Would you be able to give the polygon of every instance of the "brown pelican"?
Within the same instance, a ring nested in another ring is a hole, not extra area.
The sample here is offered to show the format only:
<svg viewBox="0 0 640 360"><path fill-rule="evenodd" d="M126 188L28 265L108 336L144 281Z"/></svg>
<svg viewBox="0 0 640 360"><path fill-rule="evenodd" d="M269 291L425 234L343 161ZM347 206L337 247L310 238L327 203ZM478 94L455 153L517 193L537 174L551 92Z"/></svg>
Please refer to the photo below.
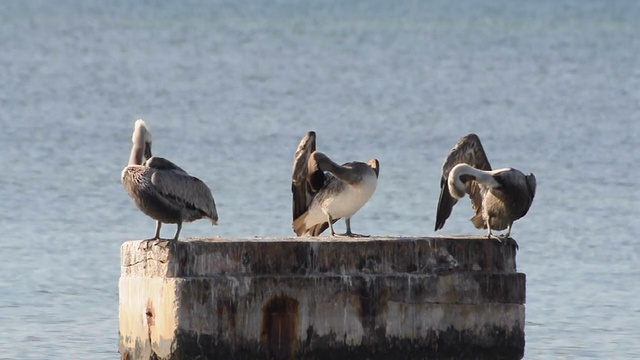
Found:
<svg viewBox="0 0 640 360"><path fill-rule="evenodd" d="M311 131L301 141L295 154L292 179L293 207L293 230L299 236L308 233L313 236L318 236L329 227L331 236L369 236L351 233L350 219L356 212L366 204L373 194L376 188L379 171L379 163L377 159L371 159L367 163L357 162L351 162L339 165L328 158L325 154L316 151L316 137L315 132ZM345 218L346 234L335 234L332 224L343 217Z"/></svg>
<svg viewBox="0 0 640 360"><path fill-rule="evenodd" d="M440 183L441 190L437 210L435 230L440 230L451 213L453 207L465 194L469 195L475 216L470 219L477 229L488 229L488 238L500 239L492 234L492 230L507 230L504 239L509 238L513 222L524 216L531 206L536 191L536 180L533 174L525 175L518 170L511 168L492 170L478 136L474 134L469 134L459 140L446 158L442 167L442 177Z"/></svg>
<svg viewBox="0 0 640 360"><path fill-rule="evenodd" d="M144 213L156 221L156 229L154 238L148 240L159 240L162 223L177 223L177 229L173 240L177 242L183 222L189 222L204 218L209 219L213 225L217 225L218 217L213 197L207 185L197 178L192 176L169 160L158 157L152 157L151 150L151 135L144 120L136 120L132 137L133 144L128 166L123 169L121 177L125 189L134 201L135 205ZM143 163L143 156L148 159Z"/></svg>

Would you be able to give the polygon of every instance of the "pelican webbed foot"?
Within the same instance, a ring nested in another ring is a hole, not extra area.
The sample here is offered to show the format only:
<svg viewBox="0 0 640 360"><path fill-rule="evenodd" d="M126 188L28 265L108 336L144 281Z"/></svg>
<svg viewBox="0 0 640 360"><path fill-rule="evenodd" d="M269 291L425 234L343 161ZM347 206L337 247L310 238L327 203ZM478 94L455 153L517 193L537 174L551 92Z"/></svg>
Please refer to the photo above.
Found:
<svg viewBox="0 0 640 360"><path fill-rule="evenodd" d="M173 239L159 239L154 245L164 249L170 244L176 244L177 242L177 240Z"/></svg>
<svg viewBox="0 0 640 360"><path fill-rule="evenodd" d="M335 234L336 236L347 237L370 237L370 235L357 234L352 232L351 229L350 222L350 218L346 218L345 220L346 228L346 232L342 234Z"/></svg>
<svg viewBox="0 0 640 360"><path fill-rule="evenodd" d="M149 239L146 239L141 241L139 246L139 250L143 249L144 247L145 251L149 251L153 246L157 246L161 248L166 248L166 247L169 243L173 243L177 241L178 240L172 239L153 238Z"/></svg>
<svg viewBox="0 0 640 360"><path fill-rule="evenodd" d="M489 234L486 238L496 240L502 244L506 245L510 245L514 246L516 250L519 250L519 246L517 242L512 238L507 236L508 235L499 235Z"/></svg>
<svg viewBox="0 0 640 360"><path fill-rule="evenodd" d="M488 239L490 240L491 239L497 240L498 242L503 243L504 237L505 236L498 235L494 235L492 232L491 225L490 227L491 219L490 217L486 222L486 226L488 231L487 238Z"/></svg>
<svg viewBox="0 0 640 360"><path fill-rule="evenodd" d="M491 225L490 227L491 218L489 218L486 222L486 227L488 231L487 235L487 239L492 239L502 242L502 239L498 236L494 235L492 232Z"/></svg>
<svg viewBox="0 0 640 360"><path fill-rule="evenodd" d="M152 247L156 242L160 240L160 238L154 238L156 237L147 239L141 241L139 246L139 250L143 248L143 244L144 246L145 251L149 251L150 247Z"/></svg>
<svg viewBox="0 0 640 360"><path fill-rule="evenodd" d="M155 240L155 242L152 246L157 246L161 248L165 248L170 244L174 244L178 242L179 235L182 227L182 223L180 221L177 225L177 229L174 238L167 239L163 239L159 237L159 231L161 224L159 221L158 223L156 235L156 238L151 239L147 240L146 241L150 242ZM147 249L148 251L148 246Z"/></svg>
<svg viewBox="0 0 640 360"><path fill-rule="evenodd" d="M491 233L487 235L487 239L492 240L490 239L496 240L501 243L503 242L503 237L495 235Z"/></svg>
<svg viewBox="0 0 640 360"><path fill-rule="evenodd" d="M367 238L371 236L369 235L359 234L348 231L349 232L347 232L340 234L334 234L334 236L339 237L360 237Z"/></svg>
<svg viewBox="0 0 640 360"><path fill-rule="evenodd" d="M519 250L519 246L517 242L512 238L511 238L510 234L512 226L513 223L510 223L507 228L507 230L505 234L503 235L503 239L505 244L514 246L516 250Z"/></svg>
<svg viewBox="0 0 640 360"><path fill-rule="evenodd" d="M144 244L146 245L145 250L148 251L151 245L151 242L156 242L161 240L160 237L160 231L162 224L160 221L156 221L156 226L155 233L153 238L142 240L139 246L139 249L141 249L143 243ZM155 244L156 243L152 244L155 245Z"/></svg>

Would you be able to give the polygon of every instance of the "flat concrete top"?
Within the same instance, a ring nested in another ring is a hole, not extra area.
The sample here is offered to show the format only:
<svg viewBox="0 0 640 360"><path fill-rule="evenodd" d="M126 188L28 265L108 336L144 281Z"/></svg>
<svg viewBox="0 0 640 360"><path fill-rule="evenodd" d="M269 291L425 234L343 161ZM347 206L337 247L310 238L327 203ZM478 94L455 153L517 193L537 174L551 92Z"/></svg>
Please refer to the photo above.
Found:
<svg viewBox="0 0 640 360"><path fill-rule="evenodd" d="M476 236L402 237L382 237L354 238L325 236L321 237L247 238L188 238L162 247L151 241L147 250L147 243L143 241L126 241L121 248L121 276L126 277L207 277L224 275L229 276L286 276L299 275L308 276L337 275L342 276L366 274L421 274L471 271L489 273L516 273L516 249L512 244Z"/></svg>
<svg viewBox="0 0 640 360"><path fill-rule="evenodd" d="M471 241L494 241L500 243L495 240L490 240L485 236L451 235L445 236L381 236L359 237L334 237L324 236L312 237L308 236L300 237L261 237L257 236L251 237L224 238L220 237L210 238L198 238L196 237L180 239L179 242L189 243L198 242L229 243L240 242L289 242L312 243L320 242L325 243L364 243L380 241L419 241L427 239L446 239L450 240L461 239ZM139 240L129 240L132 241L141 241Z"/></svg>

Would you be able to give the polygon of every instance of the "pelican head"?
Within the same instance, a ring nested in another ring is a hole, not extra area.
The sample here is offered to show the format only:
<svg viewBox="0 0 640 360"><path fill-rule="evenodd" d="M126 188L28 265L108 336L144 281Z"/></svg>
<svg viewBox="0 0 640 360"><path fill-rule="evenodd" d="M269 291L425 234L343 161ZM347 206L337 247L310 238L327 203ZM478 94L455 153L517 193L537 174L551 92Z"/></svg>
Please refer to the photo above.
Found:
<svg viewBox="0 0 640 360"><path fill-rule="evenodd" d="M465 193L466 185L461 181L457 178L451 179L448 182L449 190L452 196L456 199L460 199L464 197Z"/></svg>
<svg viewBox="0 0 640 360"><path fill-rule="evenodd" d="M137 119L134 124L134 131L132 135L132 143L148 142L152 142L151 134L147 125L145 121L141 119Z"/></svg>
<svg viewBox="0 0 640 360"><path fill-rule="evenodd" d="M467 189L467 181L474 180L479 171L465 163L461 163L456 165L450 172L447 181L449 190L451 194L455 199L459 199L463 198Z"/></svg>
<svg viewBox="0 0 640 360"><path fill-rule="evenodd" d="M132 137L132 142L136 145L144 145L144 155L146 159L152 158L151 147L152 141L152 137L148 127L145 121L141 119L137 119L134 124L134 131Z"/></svg>
<svg viewBox="0 0 640 360"><path fill-rule="evenodd" d="M379 171L380 167L379 162L377 159L374 158L367 161L367 165L369 165L374 171L377 178L379 175Z"/></svg>
<svg viewBox="0 0 640 360"><path fill-rule="evenodd" d="M144 162L144 158L151 158L151 145L152 141L151 138L151 134L146 124L143 120L140 119L135 121L134 126L134 130L132 136L132 144L133 142L128 165L140 165Z"/></svg>
<svg viewBox="0 0 640 360"><path fill-rule="evenodd" d="M512 170L507 168L490 171L485 171L477 169L465 163L460 163L453 167L449 174L448 183L449 191L454 198L459 199L463 197L468 191L469 182L473 180L485 186L492 188L497 188L502 185L493 176L505 171Z"/></svg>

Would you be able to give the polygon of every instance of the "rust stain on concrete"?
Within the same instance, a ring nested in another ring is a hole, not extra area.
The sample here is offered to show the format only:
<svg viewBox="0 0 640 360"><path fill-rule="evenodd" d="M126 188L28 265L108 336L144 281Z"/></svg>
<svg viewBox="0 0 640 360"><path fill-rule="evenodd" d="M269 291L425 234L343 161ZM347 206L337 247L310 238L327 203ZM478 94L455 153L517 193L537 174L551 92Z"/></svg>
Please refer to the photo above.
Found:
<svg viewBox="0 0 640 360"><path fill-rule="evenodd" d="M284 295L280 295L273 298L266 303L263 308L261 339L263 344L268 350L269 357L275 359L294 359L297 346L299 315L298 311L299 305L298 300Z"/></svg>
<svg viewBox="0 0 640 360"><path fill-rule="evenodd" d="M151 299L149 299L146 306L146 310L145 312L147 320L147 323L149 327L153 326L155 324L154 315L153 303L152 303Z"/></svg>

